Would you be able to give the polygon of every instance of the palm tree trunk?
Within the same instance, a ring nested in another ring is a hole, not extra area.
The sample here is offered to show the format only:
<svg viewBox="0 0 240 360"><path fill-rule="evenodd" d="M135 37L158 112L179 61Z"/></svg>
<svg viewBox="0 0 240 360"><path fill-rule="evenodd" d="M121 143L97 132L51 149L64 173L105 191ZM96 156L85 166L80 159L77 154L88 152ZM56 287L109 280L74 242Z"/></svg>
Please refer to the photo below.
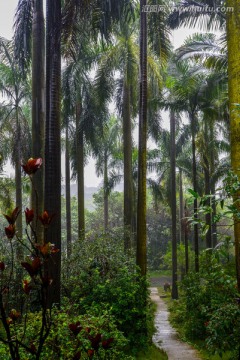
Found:
<svg viewBox="0 0 240 360"><path fill-rule="evenodd" d="M83 131L80 120L81 116L82 108L80 101L76 106L76 152L77 170L78 192L78 235L79 239L84 239L85 235L85 222L84 199L84 144Z"/></svg>
<svg viewBox="0 0 240 360"><path fill-rule="evenodd" d="M108 194L108 188L107 190L108 182L108 164L107 155L105 152L104 161L104 197L104 228L105 232L108 230L109 214Z"/></svg>
<svg viewBox="0 0 240 360"><path fill-rule="evenodd" d="M67 118L66 125L66 130L65 128L66 134L66 139L65 160L65 178L66 198L66 215L67 245L67 256L69 259L72 251L71 226L71 203L70 182L70 166L69 145L69 131L68 120Z"/></svg>
<svg viewBox="0 0 240 360"><path fill-rule="evenodd" d="M125 79L124 85L123 96L123 128L124 166L124 247L125 251L129 250L131 247L132 224L133 216L133 205L132 172L132 133L131 124L130 101L130 89Z"/></svg>
<svg viewBox="0 0 240 360"><path fill-rule="evenodd" d="M189 214L188 213L187 206L185 202L184 211L184 218L185 216L184 223L184 235L185 253L185 273L188 274L189 268L189 260L188 243L188 236L189 232L188 231L188 227L187 220L186 220Z"/></svg>
<svg viewBox="0 0 240 360"><path fill-rule="evenodd" d="M205 195L210 195L210 174L209 163L207 158L208 157L204 155L204 171L205 189ZM206 234L206 246L208 249L212 248L212 237L211 218L211 213L207 213L205 216L205 220L207 227L208 225L208 230ZM210 209L211 202L209 197L206 202L206 207L207 205Z"/></svg>
<svg viewBox="0 0 240 360"><path fill-rule="evenodd" d="M141 270L141 275L146 275L147 269L147 237L146 214L146 165L147 143L147 20L146 13L142 11L140 17L140 90L139 113L139 132L138 177L138 188L137 219L137 254L136 261ZM140 10L146 5L146 0L140 0Z"/></svg>
<svg viewBox="0 0 240 360"><path fill-rule="evenodd" d="M177 274L177 231L176 208L177 208L176 201L176 156L175 133L175 115L173 111L171 111L170 116L170 125L171 147L171 206L172 228L172 299L178 299Z"/></svg>
<svg viewBox="0 0 240 360"><path fill-rule="evenodd" d="M190 117L191 124L192 140L192 164L193 184L193 188L194 192L197 192L197 175L196 154L196 143L195 139L196 133L196 121L195 114L191 114ZM194 218L195 222L194 227L194 241L195 261L195 271L199 273L199 247L198 232L198 228L197 221L198 217L197 213L198 209L198 205L197 198L194 198Z"/></svg>
<svg viewBox="0 0 240 360"><path fill-rule="evenodd" d="M184 212L183 195L183 177L182 170L183 169L179 168L179 219L179 224L180 232L179 230L180 236L180 242L181 244L184 240L184 229L183 222Z"/></svg>
<svg viewBox="0 0 240 360"><path fill-rule="evenodd" d="M22 221L22 186L21 165L21 140L20 138L21 134L21 130L19 120L19 111L18 104L16 104L16 109L15 116L16 114L17 132L17 136L18 138L16 146L16 150L15 169L15 176L16 198L16 207L18 207L21 211L21 212L18 217L16 223L16 227L18 235L18 236L22 241L22 234L23 230ZM17 250L17 258L19 261L23 259L23 250L22 245L18 243Z"/></svg>
<svg viewBox="0 0 240 360"><path fill-rule="evenodd" d="M240 45L239 41L240 35L240 3L235 0L227 0L227 7L231 7L235 10L232 12L227 12L227 35L228 57L228 83L230 114L230 128L231 150L231 163L233 171L240 177L240 122L239 113L236 109L236 104L240 104L240 93L239 89L240 85ZM235 254L236 262L236 268L238 291L240 291L240 221L236 216L234 220ZM240 212L240 201L239 203L240 194L239 192L235 194L234 199L235 206L236 206Z"/></svg>
<svg viewBox="0 0 240 360"><path fill-rule="evenodd" d="M43 8L43 0L36 0L32 3L34 4L33 12L32 35L32 156L35 158L44 158L44 148L45 114L45 32ZM32 207L35 212L35 227L37 234L38 241L41 241L43 233L42 228L37 220L39 215L43 212L44 208L44 167L41 167L34 177L34 188L32 188L32 193L31 197L32 201Z"/></svg>
<svg viewBox="0 0 240 360"><path fill-rule="evenodd" d="M50 214L55 214L52 225L47 229L46 242L54 243L60 251L54 255L54 261L49 262L47 270L49 277L53 279L53 283L49 288L49 294L48 305L50 308L53 303L60 304L60 289L61 267L61 154L60 131L60 100L61 78L61 53L60 49L61 29L61 0L47 0L47 15L46 32L47 36L46 57L46 122L45 145L45 188L44 205L46 211Z"/></svg>

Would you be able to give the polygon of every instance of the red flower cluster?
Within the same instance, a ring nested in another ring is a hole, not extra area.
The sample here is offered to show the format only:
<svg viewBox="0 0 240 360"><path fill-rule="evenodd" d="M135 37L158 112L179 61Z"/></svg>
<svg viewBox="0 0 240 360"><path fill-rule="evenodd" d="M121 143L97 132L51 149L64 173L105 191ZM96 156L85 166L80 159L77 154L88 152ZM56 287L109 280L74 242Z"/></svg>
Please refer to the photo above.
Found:
<svg viewBox="0 0 240 360"><path fill-rule="evenodd" d="M26 162L28 163L24 164L21 165L26 174L31 175L33 174L41 167L42 163L42 158L31 158Z"/></svg>
<svg viewBox="0 0 240 360"><path fill-rule="evenodd" d="M44 257L48 255L49 255L59 252L59 249L54 245L56 244L52 244L49 242L50 243L46 243L42 245L39 244L35 244L35 246L40 252Z"/></svg>
<svg viewBox="0 0 240 360"><path fill-rule="evenodd" d="M5 263L1 261L0 264L0 270L3 271L5 270Z"/></svg>

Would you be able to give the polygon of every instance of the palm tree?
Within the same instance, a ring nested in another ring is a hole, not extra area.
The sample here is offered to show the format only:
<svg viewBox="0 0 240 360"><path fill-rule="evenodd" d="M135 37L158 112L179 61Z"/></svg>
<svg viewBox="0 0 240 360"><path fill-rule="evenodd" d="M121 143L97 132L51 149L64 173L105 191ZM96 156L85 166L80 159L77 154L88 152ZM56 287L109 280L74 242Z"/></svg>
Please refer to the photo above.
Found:
<svg viewBox="0 0 240 360"><path fill-rule="evenodd" d="M145 12L141 12L140 19L140 85L139 108L139 140L138 149L139 153L138 162L138 186L137 195L138 199L137 206L137 247L136 262L141 270L141 274L145 276L147 271L147 260L146 249L147 243L146 234L146 171L147 149L147 18ZM147 4L146 0L140 0L140 10Z"/></svg>
<svg viewBox="0 0 240 360"><path fill-rule="evenodd" d="M98 138L96 143L93 149L94 156L97 159L96 166L97 175L103 175L103 180L104 202L104 230L107 231L109 225L108 202L109 195L112 188L110 184L109 174L112 175L109 170L113 168L116 163L114 157L117 153L120 148L120 143L119 139L120 129L119 119L118 119L113 116L111 116L109 120L104 127L103 132L103 136ZM114 184L116 184L112 177L111 179ZM116 175L115 178L116 181Z"/></svg>
<svg viewBox="0 0 240 360"><path fill-rule="evenodd" d="M61 53L60 49L61 31L61 0L51 1L47 0L46 27L46 121L45 144L45 187L44 208L50 215L55 214L54 219L54 225L49 227L45 241L56 244L57 248L61 251L61 155L60 132L60 101L61 79ZM61 255L60 251L55 258L55 264L49 263L48 276L53 279L48 305L51 306L53 303L60 304L60 287L61 265Z"/></svg>
<svg viewBox="0 0 240 360"><path fill-rule="evenodd" d="M29 156L30 150L28 145L30 137L29 125L27 120L24 116L21 106L24 100L26 101L29 94L29 88L27 83L22 76L17 65L14 60L13 45L11 41L0 38L0 89L2 93L8 100L7 104L4 104L4 115L1 127L2 134L7 133L10 139L10 149L12 149L11 160L15 168L16 201L16 204L21 210L22 206L22 188L21 165L22 160L28 156ZM22 217L19 216L16 223L18 230L19 237L22 238Z"/></svg>
<svg viewBox="0 0 240 360"><path fill-rule="evenodd" d="M44 23L43 4L43 0L37 0L33 2L32 38L32 156L35 158L44 158L44 141L45 119L45 45L45 32ZM43 212L44 208L44 170L42 167L36 174L34 178L34 185L35 189L32 189L32 208L35 209L37 216ZM36 230L40 240L42 237L42 232L40 226L38 226L39 222L35 221Z"/></svg>
<svg viewBox="0 0 240 360"><path fill-rule="evenodd" d="M175 128L175 115L173 111L171 111L170 116L170 127L171 145L171 149L170 154L171 152L171 201L172 223L172 299L178 299L177 276L177 230L176 207L177 209L176 202L176 151Z"/></svg>
<svg viewBox="0 0 240 360"><path fill-rule="evenodd" d="M231 149L231 165L234 171L239 175L240 161L238 156L239 150L238 130L239 126L239 118L235 108L236 104L240 103L239 81L240 65L240 55L238 38L240 34L240 28L239 24L240 20L240 4L233 0L229 0L225 2L221 0L217 0L213 5L218 6L220 10L225 4L227 8L231 8L231 10L224 13L220 11L208 13L205 10L196 12L192 11L190 13L177 10L172 13L169 18L169 24L173 27L177 27L181 25L194 25L198 21L202 28L206 26L208 30L213 27L223 29L227 34L228 64L228 91L229 97L230 119ZM240 292L240 224L238 219L234 219L235 251L238 289ZM211 0L205 1L201 0L196 4L189 1L180 2L179 6L189 7L191 5L206 8L206 5L212 6L213 4ZM234 201L239 198L239 194L236 194Z"/></svg>
<svg viewBox="0 0 240 360"><path fill-rule="evenodd" d="M236 104L240 104L239 78L240 70L240 50L239 46L240 26L240 5L238 1L228 0L226 5L233 8L233 12L227 12L227 35L228 57L228 89L229 99L231 146L231 165L234 172L240 177L240 162L239 153L240 149L239 140L239 129L240 121L238 113L236 110ZM238 291L240 291L240 221L235 216L234 221L235 251ZM234 197L234 202L239 212L239 192Z"/></svg>
<svg viewBox="0 0 240 360"><path fill-rule="evenodd" d="M31 63L32 75L32 151L31 156L35 158L39 157L44 158L44 141L45 115L45 30L43 8L43 0L19 0L16 10L14 28L14 46L15 60L19 67L24 79L27 75ZM35 225L39 239L42 239L42 229L37 225L40 224L36 220L43 211L43 206L44 198L43 194L44 188L44 169L40 169L34 178L34 184L31 195L32 205L37 215L35 221Z"/></svg>

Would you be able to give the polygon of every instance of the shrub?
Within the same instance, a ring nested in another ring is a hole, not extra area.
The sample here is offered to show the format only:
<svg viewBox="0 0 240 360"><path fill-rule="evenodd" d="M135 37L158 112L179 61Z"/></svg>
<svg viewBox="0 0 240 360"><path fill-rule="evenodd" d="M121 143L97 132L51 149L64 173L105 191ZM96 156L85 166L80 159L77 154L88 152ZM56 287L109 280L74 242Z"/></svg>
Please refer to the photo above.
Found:
<svg viewBox="0 0 240 360"><path fill-rule="evenodd" d="M83 313L94 307L100 314L103 309L107 309L114 317L118 328L126 336L129 341L129 347L134 350L147 344L148 336L147 334L146 323L151 324L151 318L150 303L146 303L148 283L140 275L132 257L124 254L122 242L116 240L104 235L91 240L87 239L76 245L70 260L69 273L69 278L64 278L64 292L68 301L76 303L79 312ZM80 257L77 255L81 253Z"/></svg>

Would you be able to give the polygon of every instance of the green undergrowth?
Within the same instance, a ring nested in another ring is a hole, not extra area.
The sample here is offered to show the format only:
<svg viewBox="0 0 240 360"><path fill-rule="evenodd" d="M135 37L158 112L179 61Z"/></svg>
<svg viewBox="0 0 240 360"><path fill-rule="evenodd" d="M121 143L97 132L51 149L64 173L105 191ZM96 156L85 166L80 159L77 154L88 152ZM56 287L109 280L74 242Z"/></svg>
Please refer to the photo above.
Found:
<svg viewBox="0 0 240 360"><path fill-rule="evenodd" d="M152 345L147 349L138 353L136 357L136 360L167 360L168 358L166 354L160 349L159 349L154 345Z"/></svg>
<svg viewBox="0 0 240 360"><path fill-rule="evenodd" d="M181 319L181 315L183 312L183 308L184 304L179 300L171 300L171 293L165 293L162 288L158 288L158 292L161 297L162 295L163 301L167 304L169 312L169 320L172 326L177 330L179 338L184 342L189 344L198 351L200 355L202 360L233 360L233 353L229 351L220 354L222 355L209 353L206 349L206 344L205 340L201 340L186 336L184 324L178 319ZM181 292L180 294L180 300L181 298ZM235 355L234 358L235 360Z"/></svg>

